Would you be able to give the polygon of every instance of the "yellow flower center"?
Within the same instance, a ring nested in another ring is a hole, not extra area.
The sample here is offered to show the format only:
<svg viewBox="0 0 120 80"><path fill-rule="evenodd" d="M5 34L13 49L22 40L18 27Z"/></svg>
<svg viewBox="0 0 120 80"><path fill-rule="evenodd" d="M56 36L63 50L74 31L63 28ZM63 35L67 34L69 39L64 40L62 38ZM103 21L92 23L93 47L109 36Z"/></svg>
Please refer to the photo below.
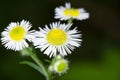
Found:
<svg viewBox="0 0 120 80"><path fill-rule="evenodd" d="M67 63L64 61L62 61L58 66L57 68L59 72L64 72L65 71L67 67Z"/></svg>
<svg viewBox="0 0 120 80"><path fill-rule="evenodd" d="M80 15L80 13L78 9L76 9L70 8L72 9L68 9L64 10L64 15L67 16L76 17Z"/></svg>
<svg viewBox="0 0 120 80"><path fill-rule="evenodd" d="M11 30L10 33L10 37L12 40L19 41L23 39L25 35L26 32L24 28L20 26L17 26Z"/></svg>
<svg viewBox="0 0 120 80"><path fill-rule="evenodd" d="M53 30L49 31L46 37L47 40L50 44L55 45L61 45L65 43L67 39L67 36L65 32L61 29L51 29Z"/></svg>

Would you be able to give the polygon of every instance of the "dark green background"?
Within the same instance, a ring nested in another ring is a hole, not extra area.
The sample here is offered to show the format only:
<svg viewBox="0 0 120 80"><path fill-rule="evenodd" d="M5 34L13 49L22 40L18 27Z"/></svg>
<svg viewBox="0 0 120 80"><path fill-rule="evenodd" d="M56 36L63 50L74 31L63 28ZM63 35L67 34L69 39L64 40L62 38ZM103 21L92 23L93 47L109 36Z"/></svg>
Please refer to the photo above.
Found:
<svg viewBox="0 0 120 80"><path fill-rule="evenodd" d="M0 0L0 32L1 32L7 27L10 22L15 21L20 21L23 19L30 21L32 23L33 27L32 29L34 29L38 30L39 25L40 26L44 27L43 26L52 22L59 21L54 19L54 9L59 6L64 5L65 2L71 2L72 6L78 8L84 8L90 13L90 17L88 20L82 21L78 21L74 20L74 24L73 27L78 25L78 28L81 32L83 41L81 45L81 47L77 48L73 53L65 57L71 62L69 62L70 68L67 73L61 76L62 77L58 77L54 80L120 80L120 19L119 4L119 0L66 0L68 1L62 0ZM5 50L4 46L0 45L0 80L46 80L43 76L33 69L25 65L22 65L18 63L25 60L31 60L30 58L21 56L18 52L16 52L9 50ZM39 50L37 48L38 55L40 59L49 59L46 55L40 54Z"/></svg>

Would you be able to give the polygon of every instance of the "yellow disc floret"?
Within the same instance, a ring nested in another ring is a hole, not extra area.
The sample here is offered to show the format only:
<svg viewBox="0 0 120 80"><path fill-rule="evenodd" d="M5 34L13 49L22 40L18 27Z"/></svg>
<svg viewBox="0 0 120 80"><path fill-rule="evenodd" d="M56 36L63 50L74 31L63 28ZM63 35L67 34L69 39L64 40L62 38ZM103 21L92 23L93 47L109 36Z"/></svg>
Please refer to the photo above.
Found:
<svg viewBox="0 0 120 80"><path fill-rule="evenodd" d="M68 9L64 10L64 14L65 16L76 17L80 15L80 13L78 9L76 9L70 8L72 9Z"/></svg>
<svg viewBox="0 0 120 80"><path fill-rule="evenodd" d="M46 37L47 41L51 44L54 45L61 45L65 43L67 39L67 34L65 33L66 32L61 29L51 29L53 30L49 31Z"/></svg>
<svg viewBox="0 0 120 80"><path fill-rule="evenodd" d="M24 39L25 34L26 32L24 28L20 26L17 26L13 28L10 32L10 37L12 40L19 41L23 39Z"/></svg>

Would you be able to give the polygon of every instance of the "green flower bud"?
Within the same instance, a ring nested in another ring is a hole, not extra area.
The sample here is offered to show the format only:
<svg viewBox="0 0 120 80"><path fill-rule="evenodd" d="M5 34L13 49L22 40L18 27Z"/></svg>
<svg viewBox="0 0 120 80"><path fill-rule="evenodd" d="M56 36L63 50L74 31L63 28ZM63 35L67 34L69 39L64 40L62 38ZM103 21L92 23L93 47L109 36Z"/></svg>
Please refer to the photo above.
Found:
<svg viewBox="0 0 120 80"><path fill-rule="evenodd" d="M68 61L64 59L60 59L62 60L55 61L57 62L55 63L53 68L55 72L61 74L62 73L66 73L66 72L68 69Z"/></svg>
<svg viewBox="0 0 120 80"><path fill-rule="evenodd" d="M58 73L60 75L63 73L67 73L65 72L69 69L68 66L68 61L61 56L59 55L57 55L52 61L51 66L50 64L49 69L51 72Z"/></svg>

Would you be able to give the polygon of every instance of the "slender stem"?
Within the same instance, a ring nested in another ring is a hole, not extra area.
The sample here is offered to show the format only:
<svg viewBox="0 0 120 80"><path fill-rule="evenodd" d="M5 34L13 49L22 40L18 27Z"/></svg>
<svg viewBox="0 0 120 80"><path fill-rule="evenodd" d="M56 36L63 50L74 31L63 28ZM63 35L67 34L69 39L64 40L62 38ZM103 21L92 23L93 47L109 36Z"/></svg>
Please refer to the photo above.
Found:
<svg viewBox="0 0 120 80"><path fill-rule="evenodd" d="M34 53L32 56L31 54L32 59L43 69L46 75L45 74L46 80L52 80L52 76L50 72L48 71L47 70L45 66L44 65Z"/></svg>
<svg viewBox="0 0 120 80"><path fill-rule="evenodd" d="M47 72L44 65L42 63L38 58L36 55L37 54L31 54L31 58L40 66L45 73L46 75L44 76L47 76L48 73Z"/></svg>
<svg viewBox="0 0 120 80"><path fill-rule="evenodd" d="M72 23L73 19L74 18L70 18L68 21L68 24Z"/></svg>
<svg viewBox="0 0 120 80"><path fill-rule="evenodd" d="M51 72L48 72L46 67L44 65L39 59L36 54L34 54L28 47L27 51L29 52L31 58L40 66L44 73L44 75L46 78L46 80L52 80L50 73Z"/></svg>
<svg viewBox="0 0 120 80"><path fill-rule="evenodd" d="M48 73L48 77L47 75L46 80L52 80L52 76Z"/></svg>

